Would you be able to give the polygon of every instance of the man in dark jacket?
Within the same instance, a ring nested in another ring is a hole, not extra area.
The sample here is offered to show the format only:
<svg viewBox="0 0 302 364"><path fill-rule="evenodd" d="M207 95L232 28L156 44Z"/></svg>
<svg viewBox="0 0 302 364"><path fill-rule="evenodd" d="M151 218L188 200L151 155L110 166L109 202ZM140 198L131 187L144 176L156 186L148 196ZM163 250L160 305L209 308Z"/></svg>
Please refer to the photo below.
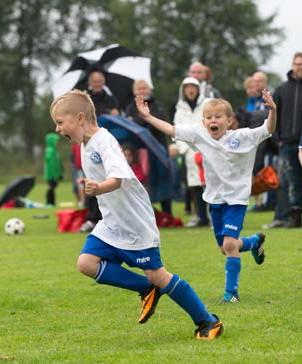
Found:
<svg viewBox="0 0 302 364"><path fill-rule="evenodd" d="M98 70L92 70L89 75L88 80L88 92L94 104L96 111L96 115L97 117L103 114L119 115L118 107L118 103L116 98L112 94L110 95L106 91L106 87L105 82L106 82L104 74Z"/></svg>
<svg viewBox="0 0 302 364"><path fill-rule="evenodd" d="M289 227L301 227L302 197L302 172L297 153L299 141L302 131L302 52L294 54L292 66L292 70L288 72L288 80L279 86L275 91L274 96L274 100L277 106L277 136L280 144L279 159L279 165L281 188L287 191L288 195L289 209Z"/></svg>

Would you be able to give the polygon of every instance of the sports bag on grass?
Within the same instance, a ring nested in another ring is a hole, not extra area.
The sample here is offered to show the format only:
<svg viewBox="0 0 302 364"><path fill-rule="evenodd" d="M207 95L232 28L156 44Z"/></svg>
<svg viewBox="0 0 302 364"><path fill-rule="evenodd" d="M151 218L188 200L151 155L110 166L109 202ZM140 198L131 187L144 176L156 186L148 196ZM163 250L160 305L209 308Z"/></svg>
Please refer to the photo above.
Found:
<svg viewBox="0 0 302 364"><path fill-rule="evenodd" d="M57 211L58 227L58 231L61 232L78 232L81 226L84 222L86 218L88 211L87 209L78 209L80 210L72 209L67 209L63 210Z"/></svg>

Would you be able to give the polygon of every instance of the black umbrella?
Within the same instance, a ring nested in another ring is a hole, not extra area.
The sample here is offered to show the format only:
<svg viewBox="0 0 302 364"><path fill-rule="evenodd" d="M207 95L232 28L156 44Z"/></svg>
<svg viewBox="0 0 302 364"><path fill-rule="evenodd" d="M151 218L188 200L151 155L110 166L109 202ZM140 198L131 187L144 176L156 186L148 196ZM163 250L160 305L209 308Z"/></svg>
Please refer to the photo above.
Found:
<svg viewBox="0 0 302 364"><path fill-rule="evenodd" d="M24 177L19 177L9 184L4 191L0 196L0 206L12 199L19 197L25 197L33 187L35 183L35 177L31 176L22 176Z"/></svg>
<svg viewBox="0 0 302 364"><path fill-rule="evenodd" d="M103 127L107 129L121 144L126 141L133 142L138 148L142 147L146 147L166 168L169 168L169 159L168 154L166 150L156 139L147 128L143 127L140 125L129 119L117 116L104 115L98 118L98 124Z"/></svg>
<svg viewBox="0 0 302 364"><path fill-rule="evenodd" d="M123 109L133 100L132 89L133 80L143 79L152 87L151 73L150 68L151 62L150 58L140 56L135 52L117 44L113 44L106 47L78 54L68 69L60 79L51 87L55 98L66 92L74 88L87 89L87 82L89 71L97 69L105 73L106 80L106 84L114 96L118 99L120 107Z"/></svg>

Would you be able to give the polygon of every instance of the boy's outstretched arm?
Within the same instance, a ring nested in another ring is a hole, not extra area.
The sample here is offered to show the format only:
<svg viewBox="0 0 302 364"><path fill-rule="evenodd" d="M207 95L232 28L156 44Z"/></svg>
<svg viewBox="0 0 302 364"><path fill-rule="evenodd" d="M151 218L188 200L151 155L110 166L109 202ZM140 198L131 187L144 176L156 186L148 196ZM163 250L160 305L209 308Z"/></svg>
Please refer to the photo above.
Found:
<svg viewBox="0 0 302 364"><path fill-rule="evenodd" d="M269 112L267 126L269 133L271 134L275 131L276 127L277 114L276 111L276 105L274 101L273 100L271 93L266 89L265 88L262 92L262 96L264 101L265 107L266 105L269 109Z"/></svg>
<svg viewBox="0 0 302 364"><path fill-rule="evenodd" d="M155 117L150 114L150 111L148 105L144 100L142 96L138 96L135 98L136 104L136 106L140 114L143 118L146 121L151 125L162 132L163 133L171 137L175 137L175 130L174 126L165 121L162 120Z"/></svg>

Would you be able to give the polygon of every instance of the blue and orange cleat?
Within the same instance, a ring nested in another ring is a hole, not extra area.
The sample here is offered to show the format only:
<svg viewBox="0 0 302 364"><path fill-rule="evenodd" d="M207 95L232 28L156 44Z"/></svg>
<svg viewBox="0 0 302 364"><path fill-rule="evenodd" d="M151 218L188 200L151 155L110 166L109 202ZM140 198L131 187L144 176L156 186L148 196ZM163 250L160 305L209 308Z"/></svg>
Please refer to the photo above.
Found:
<svg viewBox="0 0 302 364"><path fill-rule="evenodd" d="M161 295L160 292L159 288L152 286L145 292L145 293L141 295L142 305L140 316L138 322L141 324L145 323L154 313L158 302Z"/></svg>
<svg viewBox="0 0 302 364"><path fill-rule="evenodd" d="M195 331L194 335L196 339L201 340L205 340L209 341L213 340L218 337L223 333L224 329L223 324L215 314L211 314L216 318L216 322L202 322Z"/></svg>

